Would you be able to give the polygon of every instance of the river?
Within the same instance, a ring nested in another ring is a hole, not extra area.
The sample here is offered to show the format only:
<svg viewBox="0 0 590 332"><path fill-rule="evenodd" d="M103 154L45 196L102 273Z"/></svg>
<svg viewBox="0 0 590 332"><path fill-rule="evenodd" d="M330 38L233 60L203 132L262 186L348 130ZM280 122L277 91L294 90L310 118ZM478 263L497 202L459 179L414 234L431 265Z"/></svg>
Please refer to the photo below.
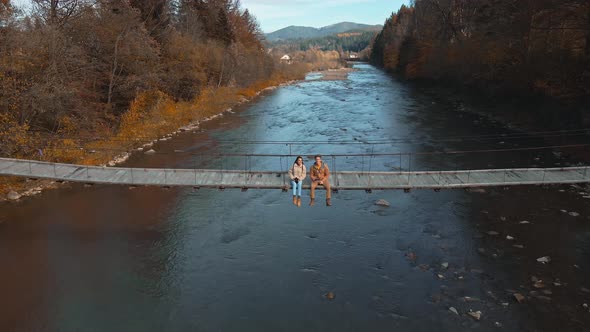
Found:
<svg viewBox="0 0 590 332"><path fill-rule="evenodd" d="M320 190L317 206L307 207L309 195L306 191L302 208L293 207L290 194L279 191L200 190L66 184L61 189L47 191L36 197L0 206L0 331L376 331L395 330L434 331L480 330L535 331L581 330L590 323L590 312L582 306L590 301L590 203L585 188L576 186L533 186L467 191L463 190L362 192L342 191L334 194L332 207L325 207ZM368 65L359 63L346 81L310 80L267 92L256 101L203 124L198 131L183 134L155 145L156 155L135 154L124 166L167 167L209 167L267 169L285 168L293 161L274 158L207 158L208 153L332 154L488 150L541 146L548 143L538 135L525 136L480 115L475 106L451 100L431 88L409 86ZM554 150L534 150L491 153L426 154L402 158L351 158L328 163L339 170L424 170L565 165L574 162ZM379 198L391 202L388 209L374 204ZM512 295L517 292L527 297L519 304ZM547 265L536 261L542 255L552 258ZM467 311L482 311L478 322ZM321 144L327 141L349 142L358 144ZM266 144L272 141L284 141L292 144ZM459 316L448 310L454 306Z"/></svg>

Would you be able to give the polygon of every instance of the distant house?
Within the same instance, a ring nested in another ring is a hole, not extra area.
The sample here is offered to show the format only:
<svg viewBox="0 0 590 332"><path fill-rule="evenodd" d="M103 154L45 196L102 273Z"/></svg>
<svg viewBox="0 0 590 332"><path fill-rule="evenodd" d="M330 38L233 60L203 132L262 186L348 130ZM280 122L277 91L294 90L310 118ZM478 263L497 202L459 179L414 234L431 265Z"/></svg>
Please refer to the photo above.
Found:
<svg viewBox="0 0 590 332"><path fill-rule="evenodd" d="M282 56L280 60L280 63L291 64L292 62L292 60L290 56L286 54Z"/></svg>
<svg viewBox="0 0 590 332"><path fill-rule="evenodd" d="M352 53L352 51L349 55L349 59L352 60L357 60L359 59L359 55L356 53Z"/></svg>

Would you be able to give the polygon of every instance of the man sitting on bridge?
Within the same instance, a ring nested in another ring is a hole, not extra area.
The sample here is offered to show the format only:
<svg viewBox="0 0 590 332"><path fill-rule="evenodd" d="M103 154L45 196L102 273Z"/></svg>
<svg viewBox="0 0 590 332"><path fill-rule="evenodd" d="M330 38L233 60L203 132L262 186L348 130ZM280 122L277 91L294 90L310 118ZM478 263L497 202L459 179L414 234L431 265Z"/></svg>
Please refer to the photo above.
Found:
<svg viewBox="0 0 590 332"><path fill-rule="evenodd" d="M329 175L330 175L328 166L322 161L320 155L315 155L315 162L311 168L310 174L311 182L311 190L310 194L311 200L309 205L313 206L315 202L315 190L318 185L323 185L326 190L326 205L331 207L331 192L329 180Z"/></svg>

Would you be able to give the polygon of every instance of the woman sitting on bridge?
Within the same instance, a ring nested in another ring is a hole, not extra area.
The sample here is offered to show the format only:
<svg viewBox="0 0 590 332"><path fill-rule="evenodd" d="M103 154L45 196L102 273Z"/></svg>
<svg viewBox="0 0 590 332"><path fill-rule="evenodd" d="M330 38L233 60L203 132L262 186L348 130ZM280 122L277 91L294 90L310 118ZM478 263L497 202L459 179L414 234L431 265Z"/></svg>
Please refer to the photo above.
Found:
<svg viewBox="0 0 590 332"><path fill-rule="evenodd" d="M291 183L293 192L293 204L299 207L301 206L302 183L306 176L306 167L303 162L303 158L299 155L296 160L288 172L291 179Z"/></svg>

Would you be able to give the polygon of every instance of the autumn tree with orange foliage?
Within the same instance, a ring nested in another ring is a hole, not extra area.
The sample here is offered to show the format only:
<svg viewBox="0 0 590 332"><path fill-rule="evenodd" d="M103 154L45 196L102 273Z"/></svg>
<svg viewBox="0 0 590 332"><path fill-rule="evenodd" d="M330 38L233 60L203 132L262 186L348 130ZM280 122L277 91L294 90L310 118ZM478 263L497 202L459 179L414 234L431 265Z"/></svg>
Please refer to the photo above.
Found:
<svg viewBox="0 0 590 332"><path fill-rule="evenodd" d="M72 161L72 150L81 151L93 149L105 144L118 144L110 138L129 139L132 144L122 144L121 149L138 143L130 136L140 133L144 136L157 136L216 111L227 104L215 96L223 96L230 102L236 102L242 96L255 94L255 90L293 78L301 73L279 73L281 68L265 50L262 43L263 35L254 17L235 0L34 0L32 10L28 15L13 15L14 10L9 0L0 0L0 131L0 155ZM202 98L212 103L204 108Z"/></svg>

